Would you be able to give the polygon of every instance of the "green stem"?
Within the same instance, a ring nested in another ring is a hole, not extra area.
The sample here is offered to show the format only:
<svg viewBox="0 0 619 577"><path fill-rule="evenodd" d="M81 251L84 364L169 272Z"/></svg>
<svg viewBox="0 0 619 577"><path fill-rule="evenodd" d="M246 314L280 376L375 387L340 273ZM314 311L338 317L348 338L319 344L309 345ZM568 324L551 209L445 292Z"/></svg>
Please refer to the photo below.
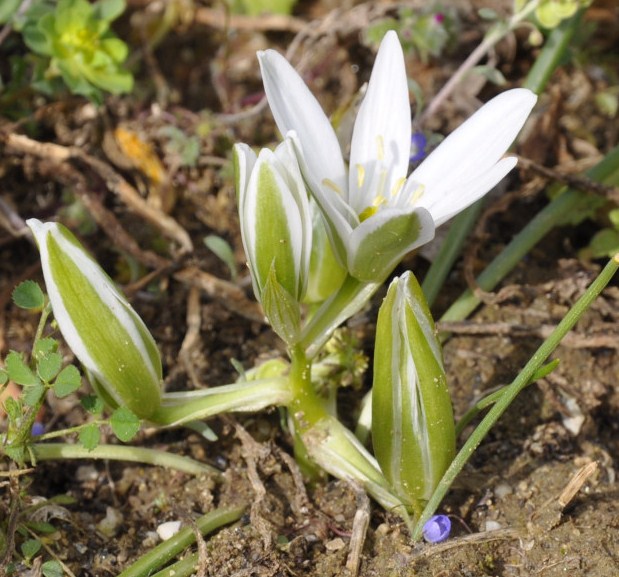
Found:
<svg viewBox="0 0 619 577"><path fill-rule="evenodd" d="M174 536L154 548L118 575L118 577L146 577L167 563L195 542L196 538L192 527L187 527L182 529ZM199 518L195 523L201 534L206 535L227 524L237 521L244 513L246 506L214 510Z"/></svg>
<svg viewBox="0 0 619 577"><path fill-rule="evenodd" d="M189 458L158 450L127 446L102 444L91 450L87 449L80 445L57 443L36 443L30 446L37 460L88 459L104 459L135 462L164 467L170 469L174 469L195 475L206 474L222 475L220 471L212 467Z"/></svg>
<svg viewBox="0 0 619 577"><path fill-rule="evenodd" d="M421 537L424 525L437 509L451 485L468 460L490 430L509 406L522 389L526 387L548 357L558 345L562 338L570 331L586 310L608 284L619 267L619 253L606 266L586 291L568 312L546 341L539 348L514 381L505 389L500 397L481 422L459 452L439 483L418 521L412 536L413 540L417 540Z"/></svg>
<svg viewBox="0 0 619 577"><path fill-rule="evenodd" d="M528 73L522 86L531 90L537 94L541 94L544 90L550 78L556 69L560 64L579 25L583 10L579 10L575 15L568 19L561 22L557 27L553 29L546 41L540 53Z"/></svg>
<svg viewBox="0 0 619 577"><path fill-rule="evenodd" d="M555 227L566 223L581 211L585 211L590 201L588 194L572 189L566 190L557 196L529 222L529 223L488 266L476 280L477 285L484 291L491 291L524 257L539 241ZM591 179L609 185L619 185L619 146L615 146L601 162L587 172L587 176ZM443 315L440 320L444 322L462 320L466 318L482 300L469 289L462 294Z"/></svg>
<svg viewBox="0 0 619 577"><path fill-rule="evenodd" d="M199 557L197 553L193 553L188 555L181 560L152 575L152 577L189 577L194 574L199 561Z"/></svg>
<svg viewBox="0 0 619 577"><path fill-rule="evenodd" d="M364 283L349 275L335 294L326 301L316 312L308 324L304 327L300 344L310 360L317 354L336 328L343 322L361 309L367 302L382 283Z"/></svg>
<svg viewBox="0 0 619 577"><path fill-rule="evenodd" d="M192 398L182 398L175 394L163 395L162 404L150 418L152 422L160 426L174 426L192 421L204 419L218 414L235 411L242 412L254 412L271 405L287 405L290 401L290 391L288 378L284 377L271 378L215 387L201 391L200 395Z"/></svg>

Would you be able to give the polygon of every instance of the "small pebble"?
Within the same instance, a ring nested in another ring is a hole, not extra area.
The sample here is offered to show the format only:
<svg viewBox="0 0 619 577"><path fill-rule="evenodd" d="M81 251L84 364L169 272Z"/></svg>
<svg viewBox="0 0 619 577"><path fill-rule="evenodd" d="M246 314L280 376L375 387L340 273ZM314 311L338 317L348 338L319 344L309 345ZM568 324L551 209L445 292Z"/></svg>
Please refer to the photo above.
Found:
<svg viewBox="0 0 619 577"><path fill-rule="evenodd" d="M123 515L119 511L112 507L108 506L106 509L106 517L99 522L96 526L97 530L106 537L110 538L116 535L117 532L123 522Z"/></svg>
<svg viewBox="0 0 619 577"><path fill-rule="evenodd" d="M486 520L485 523L485 531L494 531L498 530L502 528L501 524L496 521L490 520Z"/></svg>
<svg viewBox="0 0 619 577"><path fill-rule="evenodd" d="M176 534L180 529L181 525L181 521L169 521L161 524L157 527L156 531L162 541L166 541Z"/></svg>

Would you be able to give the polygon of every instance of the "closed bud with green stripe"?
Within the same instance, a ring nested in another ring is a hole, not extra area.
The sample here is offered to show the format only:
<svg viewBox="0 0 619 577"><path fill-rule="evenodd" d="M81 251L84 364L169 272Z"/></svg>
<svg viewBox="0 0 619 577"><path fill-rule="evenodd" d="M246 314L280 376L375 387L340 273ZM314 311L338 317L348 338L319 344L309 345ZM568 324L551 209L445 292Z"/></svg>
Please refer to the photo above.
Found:
<svg viewBox="0 0 619 577"><path fill-rule="evenodd" d="M273 327L289 345L298 339L299 305L306 291L311 249L312 227L308 196L295 156L292 151L290 142L286 140L274 151L263 149L258 156L245 144L235 144L234 152L241 232L255 293ZM284 296L286 307L278 306Z"/></svg>
<svg viewBox="0 0 619 577"><path fill-rule="evenodd" d="M64 339L84 367L95 389L111 407L125 406L141 418L149 418L161 404L162 369L160 355L154 340L143 322L110 278L84 249L70 231L60 224L31 219L26 222L33 233L39 248L44 278L53 313Z"/></svg>
<svg viewBox="0 0 619 577"><path fill-rule="evenodd" d="M455 431L452 407L444 370L441 348L432 318L421 289L414 276L409 271L392 282L378 315L376 336L372 401L372 435L374 452L382 470L394 493L416 510L430 497L455 455Z"/></svg>

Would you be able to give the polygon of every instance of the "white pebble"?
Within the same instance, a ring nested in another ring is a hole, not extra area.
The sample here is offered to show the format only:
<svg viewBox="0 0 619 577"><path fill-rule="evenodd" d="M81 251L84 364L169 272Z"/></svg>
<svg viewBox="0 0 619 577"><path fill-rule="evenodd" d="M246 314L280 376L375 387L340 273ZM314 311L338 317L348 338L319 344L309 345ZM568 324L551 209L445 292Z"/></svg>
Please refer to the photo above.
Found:
<svg viewBox="0 0 619 577"><path fill-rule="evenodd" d="M166 541L176 534L180 529L181 525L181 521L169 521L161 524L157 527L156 531L162 541Z"/></svg>

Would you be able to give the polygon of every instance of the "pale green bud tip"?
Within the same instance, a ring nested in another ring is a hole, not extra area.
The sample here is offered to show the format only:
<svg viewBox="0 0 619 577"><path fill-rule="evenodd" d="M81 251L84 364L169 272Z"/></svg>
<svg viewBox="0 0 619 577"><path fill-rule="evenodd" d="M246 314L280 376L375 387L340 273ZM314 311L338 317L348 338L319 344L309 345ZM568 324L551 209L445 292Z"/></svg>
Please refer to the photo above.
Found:
<svg viewBox="0 0 619 577"><path fill-rule="evenodd" d="M86 252L74 236L63 225L31 219L26 222L31 229L39 248L44 279L55 319L69 347L84 366L107 402L120 406L126 406L141 418L147 418L159 407L161 400L160 386L162 379L161 359L155 342L144 323L104 271Z"/></svg>
<svg viewBox="0 0 619 577"><path fill-rule="evenodd" d="M378 316L374 366L373 417L372 431L375 454L383 472L397 494L404 500L410 502L427 500L453 458L455 451L455 433L452 408L444 371L440 345L436 335L433 321L419 285L412 274L407 273L392 282Z"/></svg>

